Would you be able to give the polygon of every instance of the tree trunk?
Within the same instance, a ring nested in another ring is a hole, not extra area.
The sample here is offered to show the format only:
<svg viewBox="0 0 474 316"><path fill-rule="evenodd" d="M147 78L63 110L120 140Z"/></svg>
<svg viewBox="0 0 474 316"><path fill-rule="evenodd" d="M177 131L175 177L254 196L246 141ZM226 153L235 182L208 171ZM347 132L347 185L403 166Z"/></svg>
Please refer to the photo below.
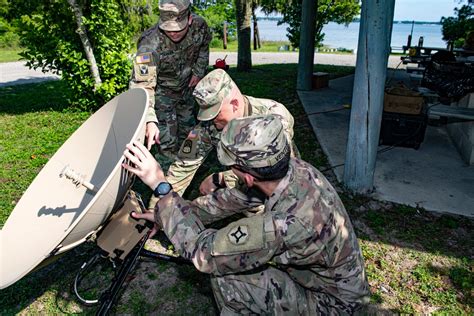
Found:
<svg viewBox="0 0 474 316"><path fill-rule="evenodd" d="M87 33L85 28L82 24L82 19L83 15L81 9L75 0L67 0L75 16L78 27L77 32L80 38L85 51L86 57L90 65L90 69L95 83L94 90L98 88L102 83L96 60L94 55L92 46L88 38Z"/></svg>
<svg viewBox="0 0 474 316"><path fill-rule="evenodd" d="M235 0L236 12L237 27L238 37L238 52L237 71L250 71L252 67L251 54L251 29L250 25L251 21L252 11L251 1L247 0Z"/></svg>
<svg viewBox="0 0 474 316"><path fill-rule="evenodd" d="M255 12L256 6L254 5L252 9L253 26L254 26L253 40L254 50L256 50L261 47L259 32L257 18Z"/></svg>
<svg viewBox="0 0 474 316"><path fill-rule="evenodd" d="M225 20L223 23L223 48L226 49L227 49L227 23Z"/></svg>

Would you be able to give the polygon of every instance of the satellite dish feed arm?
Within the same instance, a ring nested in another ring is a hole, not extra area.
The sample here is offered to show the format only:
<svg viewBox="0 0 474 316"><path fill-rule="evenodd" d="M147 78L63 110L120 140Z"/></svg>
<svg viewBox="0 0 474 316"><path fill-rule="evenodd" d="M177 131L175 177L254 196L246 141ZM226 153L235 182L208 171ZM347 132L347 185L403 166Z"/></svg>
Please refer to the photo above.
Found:
<svg viewBox="0 0 474 316"><path fill-rule="evenodd" d="M68 179L72 180L72 183L78 187L81 185L88 189L89 190L94 192L95 193L99 192L98 191L97 187L95 186L91 183L85 180L85 175L79 174L80 173L74 171L69 165L66 165L62 170L59 175L60 178L65 177Z"/></svg>

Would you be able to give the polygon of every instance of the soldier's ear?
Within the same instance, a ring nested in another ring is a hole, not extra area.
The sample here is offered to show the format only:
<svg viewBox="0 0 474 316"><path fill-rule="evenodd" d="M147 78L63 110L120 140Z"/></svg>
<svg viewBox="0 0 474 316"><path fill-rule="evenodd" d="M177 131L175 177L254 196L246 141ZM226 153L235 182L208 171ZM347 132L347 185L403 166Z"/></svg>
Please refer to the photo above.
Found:
<svg viewBox="0 0 474 316"><path fill-rule="evenodd" d="M193 19L192 15L190 13L188 20L188 25L191 26Z"/></svg>
<svg viewBox="0 0 474 316"><path fill-rule="evenodd" d="M247 187L250 188L255 185L254 184L256 179L250 174L249 173L243 172L244 176L244 180Z"/></svg>

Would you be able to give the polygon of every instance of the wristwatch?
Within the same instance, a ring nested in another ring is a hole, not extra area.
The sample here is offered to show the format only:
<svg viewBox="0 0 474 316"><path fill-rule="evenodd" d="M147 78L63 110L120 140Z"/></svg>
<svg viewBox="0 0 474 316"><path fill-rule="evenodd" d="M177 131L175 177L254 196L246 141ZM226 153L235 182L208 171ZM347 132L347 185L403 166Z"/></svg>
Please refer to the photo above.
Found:
<svg viewBox="0 0 474 316"><path fill-rule="evenodd" d="M172 189L172 187L170 183L166 182L160 182L157 187L154 189L153 194L155 197L159 197L160 198L168 194Z"/></svg>

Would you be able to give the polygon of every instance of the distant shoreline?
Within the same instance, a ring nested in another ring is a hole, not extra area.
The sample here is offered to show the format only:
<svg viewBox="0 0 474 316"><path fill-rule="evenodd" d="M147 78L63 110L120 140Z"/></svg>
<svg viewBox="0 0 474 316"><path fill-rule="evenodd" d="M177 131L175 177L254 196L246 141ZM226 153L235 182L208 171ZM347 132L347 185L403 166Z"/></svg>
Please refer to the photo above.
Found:
<svg viewBox="0 0 474 316"><path fill-rule="evenodd" d="M393 21L394 24L413 24L411 23L418 24L426 24L441 25L441 22L427 21L412 21L404 20L400 21L396 20L398 21ZM257 19L260 20L281 21L282 19L282 17L275 17L257 16ZM361 21L359 20L361 19L357 18L350 23L358 23Z"/></svg>

